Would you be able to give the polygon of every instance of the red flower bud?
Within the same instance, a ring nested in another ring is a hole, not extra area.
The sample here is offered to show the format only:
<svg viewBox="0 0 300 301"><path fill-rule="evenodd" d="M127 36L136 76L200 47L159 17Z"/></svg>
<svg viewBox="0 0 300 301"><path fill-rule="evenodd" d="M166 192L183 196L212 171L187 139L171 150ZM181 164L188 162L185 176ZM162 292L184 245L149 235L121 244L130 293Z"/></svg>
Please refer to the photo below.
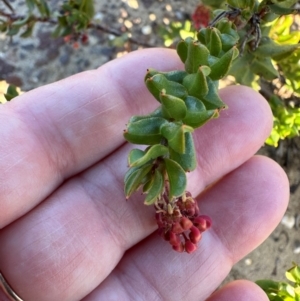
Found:
<svg viewBox="0 0 300 301"><path fill-rule="evenodd" d="M193 225L192 221L188 218L183 216L181 219L180 224L184 230L185 231L191 228Z"/></svg>
<svg viewBox="0 0 300 301"><path fill-rule="evenodd" d="M193 253L197 248L198 247L189 240L186 240L185 245L185 251L190 254L191 253Z"/></svg>
<svg viewBox="0 0 300 301"><path fill-rule="evenodd" d="M180 237L176 234L174 232L170 231L170 239L169 241L172 246L176 246L180 245L181 241L180 242Z"/></svg>
<svg viewBox="0 0 300 301"><path fill-rule="evenodd" d="M211 227L211 218L205 215L203 215L196 217L194 220L194 225L202 232L203 232L209 228Z"/></svg>
<svg viewBox="0 0 300 301"><path fill-rule="evenodd" d="M167 241L171 240L170 239L170 235L171 231L170 230L166 232L164 232L162 233L162 237Z"/></svg>
<svg viewBox="0 0 300 301"><path fill-rule="evenodd" d="M196 244L200 241L201 237L201 233L200 231L197 227L193 226L192 226L190 230L191 232L189 233L189 237L192 243Z"/></svg>
<svg viewBox="0 0 300 301"><path fill-rule="evenodd" d="M196 208L195 203L191 201L187 201L185 205L185 209L187 213L188 216L194 216L196 212Z"/></svg>
<svg viewBox="0 0 300 301"><path fill-rule="evenodd" d="M172 232L174 232L176 234L182 234L180 233L184 232L185 228L184 230L183 227L177 222L173 224L172 228Z"/></svg>
<svg viewBox="0 0 300 301"><path fill-rule="evenodd" d="M173 245L173 249L178 252L182 253L184 251L184 247L183 243L178 244L180 245L174 246Z"/></svg>

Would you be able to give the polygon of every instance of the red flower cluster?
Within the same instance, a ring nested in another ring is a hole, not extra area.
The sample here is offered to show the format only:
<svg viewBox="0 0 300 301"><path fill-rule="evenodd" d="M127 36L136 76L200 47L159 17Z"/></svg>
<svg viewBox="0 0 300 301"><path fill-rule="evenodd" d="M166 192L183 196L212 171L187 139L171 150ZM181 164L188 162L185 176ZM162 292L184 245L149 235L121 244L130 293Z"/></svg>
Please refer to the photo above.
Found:
<svg viewBox="0 0 300 301"><path fill-rule="evenodd" d="M164 206L160 203L156 204L156 219L159 229L158 231L161 236L172 245L173 249L178 252L182 252L193 253L197 248L197 244L200 240L203 232L211 226L211 220L208 216L202 215L199 216L199 208L196 202L188 191L184 196L177 199L172 205L169 203Z"/></svg>
<svg viewBox="0 0 300 301"><path fill-rule="evenodd" d="M201 28L207 27L209 23L210 19L210 10L207 6L203 5L198 5L195 10L192 16L193 23L195 28L198 30Z"/></svg>

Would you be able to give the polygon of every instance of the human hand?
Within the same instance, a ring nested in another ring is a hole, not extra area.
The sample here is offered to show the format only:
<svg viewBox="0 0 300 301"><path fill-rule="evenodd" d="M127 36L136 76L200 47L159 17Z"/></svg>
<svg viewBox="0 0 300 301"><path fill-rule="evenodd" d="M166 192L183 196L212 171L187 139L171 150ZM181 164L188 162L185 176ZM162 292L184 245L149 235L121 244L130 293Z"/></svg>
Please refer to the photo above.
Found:
<svg viewBox="0 0 300 301"><path fill-rule="evenodd" d="M0 133L0 270L19 296L25 301L45 301L156 300L267 301L267 297L255 284L245 281L237 281L214 293L233 265L262 242L271 232L281 219L288 202L288 182L285 174L279 166L268 158L253 156L269 134L272 124L272 117L268 104L260 95L248 88L240 86L225 88L220 95L230 108L222 112L220 118L195 131L195 142L198 155L198 168L189 175L189 191L198 198L201 214L209 215L213 222L213 227L204 234L197 251L190 255L176 253L154 232L156 228L153 209L143 205L142 195L136 194L126 202L123 190L123 177L127 169L127 155L131 146L125 143L122 132L131 115L147 114L157 105L144 85L143 78L148 67L166 71L182 67L172 50L151 49L135 52L105 65L95 71L88 71L26 93L9 103L0 107L1 128ZM212 186L200 194L208 185Z"/></svg>

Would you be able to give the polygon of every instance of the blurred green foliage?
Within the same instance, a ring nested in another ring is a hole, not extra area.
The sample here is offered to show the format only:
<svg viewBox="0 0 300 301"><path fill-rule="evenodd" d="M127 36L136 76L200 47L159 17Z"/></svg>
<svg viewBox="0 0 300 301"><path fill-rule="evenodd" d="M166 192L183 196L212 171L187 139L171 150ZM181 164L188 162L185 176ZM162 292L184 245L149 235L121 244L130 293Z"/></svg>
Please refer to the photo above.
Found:
<svg viewBox="0 0 300 301"><path fill-rule="evenodd" d="M270 280L259 280L255 282L264 290L268 297L270 301L300 301L300 268L295 263L294 266L286 272L286 278L292 283L282 282L278 282Z"/></svg>
<svg viewBox="0 0 300 301"><path fill-rule="evenodd" d="M8 101L9 101L19 95L19 92L16 90L18 89L14 84L13 86L12 84L8 86L7 91L4 95L4 96L7 102Z"/></svg>
<svg viewBox="0 0 300 301"><path fill-rule="evenodd" d="M53 37L62 37L71 36L75 39L83 33L87 29L90 22L94 15L94 5L93 0L67 0L57 7L57 10L50 10L48 1L44 0L26 0L26 4L28 9L26 15L21 16L14 12L12 6L6 1L3 2L8 9L13 12L11 14L5 13L1 13L0 18L0 31L10 36L20 34L21 37L27 37L31 36L35 25L38 22L47 22L57 26L53 33Z"/></svg>
<svg viewBox="0 0 300 301"><path fill-rule="evenodd" d="M158 34L162 37L164 41L164 45L167 47L173 46L182 39L183 40L187 38L188 37L192 37L193 39L196 35L195 27L194 29L192 23L190 20L186 20L183 22L177 21L173 21L168 25L161 25L159 28Z"/></svg>

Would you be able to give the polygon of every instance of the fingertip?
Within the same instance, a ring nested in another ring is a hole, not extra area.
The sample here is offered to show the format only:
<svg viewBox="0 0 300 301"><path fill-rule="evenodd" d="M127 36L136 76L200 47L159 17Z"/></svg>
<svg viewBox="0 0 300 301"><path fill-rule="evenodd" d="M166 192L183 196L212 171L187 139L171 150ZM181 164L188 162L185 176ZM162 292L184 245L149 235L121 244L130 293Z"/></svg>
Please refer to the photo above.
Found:
<svg viewBox="0 0 300 301"><path fill-rule="evenodd" d="M282 168L274 161L264 156L254 156L242 165L228 174L213 187L215 188L209 190L202 196L201 207L204 213L212 217L214 233L216 233L228 251L234 264L258 246L269 236L279 223L286 209L289 198L289 183L286 175ZM227 215L223 214L227 209Z"/></svg>
<svg viewBox="0 0 300 301"><path fill-rule="evenodd" d="M239 123L242 125L245 124L250 119L250 124L252 128L253 133L259 132L262 137L262 145L264 140L269 136L273 126L273 115L269 104L265 98L261 94L249 87L241 85L237 85L233 86L229 86L220 90L220 96L225 103L230 107L228 111L230 116L230 108L232 107L234 110L234 115L239 117L239 114L242 118L246 118L243 123ZM225 112L224 117L229 117Z"/></svg>
<svg viewBox="0 0 300 301"><path fill-rule="evenodd" d="M260 155L256 155L248 162L257 166L257 174L261 179L261 184L262 186L266 185L265 195L266 195L264 207L268 209L268 218L269 222L273 222L274 228L277 226L285 212L289 202L290 195L289 184L289 180L287 175L283 169L278 163L271 159L265 156Z"/></svg>
<svg viewBox="0 0 300 301"><path fill-rule="evenodd" d="M227 300L234 301L267 301L269 300L267 296L263 290L259 286L252 282L245 280L237 280L226 285L211 295L206 301L229 301Z"/></svg>

